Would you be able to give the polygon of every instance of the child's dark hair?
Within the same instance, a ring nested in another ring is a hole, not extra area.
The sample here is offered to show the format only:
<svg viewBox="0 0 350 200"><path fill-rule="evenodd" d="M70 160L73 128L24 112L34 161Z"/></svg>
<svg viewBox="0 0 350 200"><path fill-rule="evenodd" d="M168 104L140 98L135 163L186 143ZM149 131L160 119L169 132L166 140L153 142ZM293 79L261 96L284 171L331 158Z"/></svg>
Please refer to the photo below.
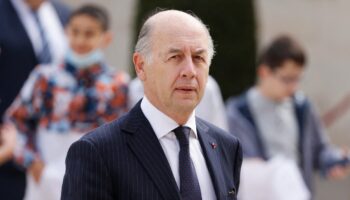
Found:
<svg viewBox="0 0 350 200"><path fill-rule="evenodd" d="M110 21L107 10L104 8L100 6L93 4L86 4L73 11L70 16L68 22L69 22L75 17L81 15L87 15L95 19L100 23L103 30L104 31L105 31L109 30L110 26Z"/></svg>
<svg viewBox="0 0 350 200"><path fill-rule="evenodd" d="M262 65L263 64L270 68L270 69L274 70L280 67L284 64L285 61L289 60L293 61L301 67L303 68L305 63L306 63L306 57L304 52L300 45L294 40L291 37L283 35L278 37L265 49L264 50L260 56L258 61L258 65Z"/></svg>

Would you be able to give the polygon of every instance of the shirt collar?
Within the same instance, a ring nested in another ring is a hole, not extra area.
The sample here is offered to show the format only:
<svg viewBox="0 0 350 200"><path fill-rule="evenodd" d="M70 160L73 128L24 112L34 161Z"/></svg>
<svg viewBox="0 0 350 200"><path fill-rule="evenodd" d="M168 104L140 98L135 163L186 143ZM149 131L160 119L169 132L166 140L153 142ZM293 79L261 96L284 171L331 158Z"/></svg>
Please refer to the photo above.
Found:
<svg viewBox="0 0 350 200"><path fill-rule="evenodd" d="M87 76L94 77L96 77L107 70L107 68L106 64L102 62L100 63L95 64L87 68L81 69L76 68L75 66L66 61L64 65L62 65L63 68L74 76L78 78L83 78Z"/></svg>
<svg viewBox="0 0 350 200"><path fill-rule="evenodd" d="M144 96L141 103L141 109L144 114L150 123L158 139L160 139L165 136L180 125L175 122L175 121L165 114L159 110L148 100L146 96ZM192 131L191 131L194 135L196 139L197 137L196 125L195 116L195 111L193 111L189 119L183 126L189 127Z"/></svg>

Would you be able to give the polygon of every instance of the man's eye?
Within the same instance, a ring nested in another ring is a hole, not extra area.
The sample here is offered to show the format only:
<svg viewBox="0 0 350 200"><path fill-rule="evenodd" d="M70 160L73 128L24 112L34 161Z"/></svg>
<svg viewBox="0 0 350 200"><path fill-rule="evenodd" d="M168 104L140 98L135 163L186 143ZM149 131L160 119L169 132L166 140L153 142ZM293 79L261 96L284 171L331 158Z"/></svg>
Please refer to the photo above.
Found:
<svg viewBox="0 0 350 200"><path fill-rule="evenodd" d="M169 60L176 60L180 59L180 55L174 55L170 57Z"/></svg>
<svg viewBox="0 0 350 200"><path fill-rule="evenodd" d="M194 56L194 60L198 62L199 61L205 61L205 59L201 56Z"/></svg>

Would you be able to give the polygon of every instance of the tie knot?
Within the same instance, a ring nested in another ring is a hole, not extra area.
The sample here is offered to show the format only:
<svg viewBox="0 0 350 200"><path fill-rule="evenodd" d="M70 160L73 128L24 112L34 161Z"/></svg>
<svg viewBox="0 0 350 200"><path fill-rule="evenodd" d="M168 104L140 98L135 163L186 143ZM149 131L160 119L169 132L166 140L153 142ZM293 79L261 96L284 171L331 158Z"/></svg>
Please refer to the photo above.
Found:
<svg viewBox="0 0 350 200"><path fill-rule="evenodd" d="M177 139L179 142L180 146L189 146L189 137L191 129L188 127L181 126L177 127L177 128L173 130L175 134Z"/></svg>

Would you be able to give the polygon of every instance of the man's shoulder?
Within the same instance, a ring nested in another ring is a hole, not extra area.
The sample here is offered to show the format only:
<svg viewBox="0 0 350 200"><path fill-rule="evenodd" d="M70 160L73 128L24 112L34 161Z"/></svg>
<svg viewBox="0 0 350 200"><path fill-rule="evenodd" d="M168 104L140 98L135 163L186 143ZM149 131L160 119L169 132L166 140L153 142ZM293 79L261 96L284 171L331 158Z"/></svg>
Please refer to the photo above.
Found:
<svg viewBox="0 0 350 200"><path fill-rule="evenodd" d="M205 132L206 133L200 133L203 138L203 134L207 134L211 137L206 137L208 138L211 145L217 145L219 147L221 156L228 158L230 158L237 155L241 160L242 154L242 147L240 142L238 138L222 129L210 123L203 120L197 118L197 123L200 127L201 125L201 130L205 130L205 129L202 128L205 126L207 127ZM228 159L230 163L232 160ZM212 146L212 149L216 147ZM205 140L202 141L205 142Z"/></svg>
<svg viewBox="0 0 350 200"><path fill-rule="evenodd" d="M202 119L197 117L196 119L197 121L197 125L203 129L207 129L208 134L210 134L210 136L216 139L221 141L235 143L239 143L238 139L234 136L226 131L220 128L213 124Z"/></svg>
<svg viewBox="0 0 350 200"><path fill-rule="evenodd" d="M122 137L121 128L127 117L127 115L125 115L117 119L116 119L101 126L89 132L82 137L81 140L85 140L97 145L103 145L107 144L110 140L116 141L119 139L118 138Z"/></svg>
<svg viewBox="0 0 350 200"><path fill-rule="evenodd" d="M124 143L127 135L135 132L138 128L137 124L141 121L140 118L140 113L141 111L139 103L131 110L124 115L119 118L105 124L91 131L82 137L81 140L88 141L96 145L113 145L120 144Z"/></svg>

